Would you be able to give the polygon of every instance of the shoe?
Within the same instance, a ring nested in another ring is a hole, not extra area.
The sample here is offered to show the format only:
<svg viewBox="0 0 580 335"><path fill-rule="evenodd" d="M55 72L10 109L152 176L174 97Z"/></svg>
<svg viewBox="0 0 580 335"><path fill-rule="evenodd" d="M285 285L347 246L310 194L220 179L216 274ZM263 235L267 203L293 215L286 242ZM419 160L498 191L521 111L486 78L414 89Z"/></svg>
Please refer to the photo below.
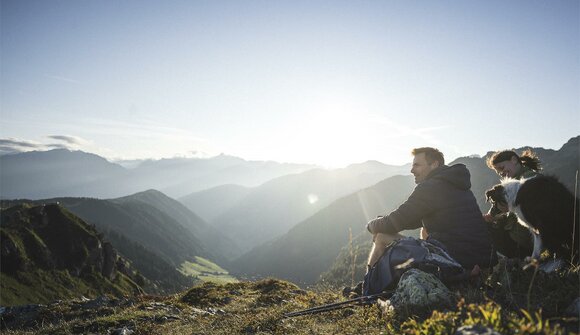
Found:
<svg viewBox="0 0 580 335"><path fill-rule="evenodd" d="M347 286L343 288L342 293L343 297L353 299L362 296L363 285L362 281L357 284L357 285L353 287L349 287Z"/></svg>

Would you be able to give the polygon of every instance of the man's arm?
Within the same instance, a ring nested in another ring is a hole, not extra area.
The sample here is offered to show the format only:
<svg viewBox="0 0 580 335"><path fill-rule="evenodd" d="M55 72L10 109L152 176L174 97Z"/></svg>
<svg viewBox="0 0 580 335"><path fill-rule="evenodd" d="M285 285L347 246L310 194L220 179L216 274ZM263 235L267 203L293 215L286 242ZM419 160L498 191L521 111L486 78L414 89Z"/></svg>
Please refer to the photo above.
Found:
<svg viewBox="0 0 580 335"><path fill-rule="evenodd" d="M414 229L422 227L422 218L424 217L433 210L432 205L433 202L429 200L427 189L421 185L418 185L408 199L401 205L387 216L377 218L370 221L367 225L367 229L373 234L379 233L394 234L404 230Z"/></svg>

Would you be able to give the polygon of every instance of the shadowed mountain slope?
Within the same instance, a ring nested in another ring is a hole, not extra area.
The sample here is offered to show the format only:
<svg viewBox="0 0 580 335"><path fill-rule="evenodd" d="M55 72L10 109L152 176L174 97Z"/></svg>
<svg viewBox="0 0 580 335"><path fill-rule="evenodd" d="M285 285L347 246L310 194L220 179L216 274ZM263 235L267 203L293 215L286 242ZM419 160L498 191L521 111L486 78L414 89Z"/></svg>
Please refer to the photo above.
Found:
<svg viewBox="0 0 580 335"><path fill-rule="evenodd" d="M126 267L111 244L104 241L97 231L67 210L55 204L34 206L23 204L2 210L0 230L1 238L1 276L0 305L8 305L35 302L47 302L57 299L76 297L80 295L93 296L97 294L131 295L142 290L130 277L133 272Z"/></svg>
<svg viewBox="0 0 580 335"><path fill-rule="evenodd" d="M156 190L149 190L129 196L110 200L110 201L124 206L134 204L143 204L156 209L172 218L176 222L190 232L195 238L190 241L190 244L199 244L204 249L196 255L205 257L222 264L227 260L240 254L235 242L210 225L205 221L178 201Z"/></svg>

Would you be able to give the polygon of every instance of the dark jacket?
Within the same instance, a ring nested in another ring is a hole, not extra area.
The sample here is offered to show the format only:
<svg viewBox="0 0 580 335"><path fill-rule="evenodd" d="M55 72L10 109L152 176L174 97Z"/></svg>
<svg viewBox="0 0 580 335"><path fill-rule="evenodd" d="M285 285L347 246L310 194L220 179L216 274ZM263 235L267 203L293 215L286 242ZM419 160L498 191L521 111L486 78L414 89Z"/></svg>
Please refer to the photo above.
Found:
<svg viewBox="0 0 580 335"><path fill-rule="evenodd" d="M432 171L423 182L417 185L407 201L379 222L377 226L373 228L374 232L394 234L404 230L415 229L424 226L429 233L429 237L443 243L450 255L466 268L471 269L476 264L483 268L493 266L497 261L496 256L492 249L490 236L475 198L471 190L470 173L463 163L451 166L442 166Z"/></svg>

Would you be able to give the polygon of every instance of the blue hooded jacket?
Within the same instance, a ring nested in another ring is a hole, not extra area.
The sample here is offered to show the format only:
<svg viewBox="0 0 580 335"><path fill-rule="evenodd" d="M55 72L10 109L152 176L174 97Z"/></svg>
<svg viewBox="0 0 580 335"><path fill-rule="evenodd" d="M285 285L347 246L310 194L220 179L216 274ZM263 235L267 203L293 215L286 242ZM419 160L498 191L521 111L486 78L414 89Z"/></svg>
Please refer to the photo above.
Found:
<svg viewBox="0 0 580 335"><path fill-rule="evenodd" d="M475 265L485 268L495 265L497 261L496 255L492 248L491 238L475 198L471 190L470 173L464 164L457 164L452 166L444 165L433 170L424 181L417 185L408 200L383 219L375 229L375 232L394 234L404 230L416 229L423 226L427 229L430 239L434 239L442 243L447 249L448 253L464 267L470 270Z"/></svg>

